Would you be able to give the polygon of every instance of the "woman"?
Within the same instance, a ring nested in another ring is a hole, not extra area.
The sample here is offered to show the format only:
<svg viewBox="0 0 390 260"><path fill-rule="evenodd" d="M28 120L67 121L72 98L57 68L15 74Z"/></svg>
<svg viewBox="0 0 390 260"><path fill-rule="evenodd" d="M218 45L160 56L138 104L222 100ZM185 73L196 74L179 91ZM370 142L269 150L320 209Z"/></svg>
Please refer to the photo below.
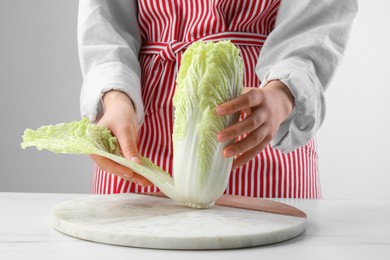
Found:
<svg viewBox="0 0 390 260"><path fill-rule="evenodd" d="M172 173L172 142L171 137L173 121L172 99L175 88L175 77L179 67L181 56L188 45L197 40L209 41L230 40L240 49L244 64L244 86L248 87L243 95L218 107L216 112L220 115L242 111L241 121L218 133L218 141L234 138L239 138L236 143L225 148L224 157L236 156L226 193L259 197L284 197L317 198L321 197L317 163L317 148L313 138L324 118L325 112L324 92L343 54L352 24L357 12L357 0L340 1L336 0L321 1L237 0L175 0L169 1L147 0L81 0L79 8L78 34L80 60L84 81L81 93L81 112L91 120L110 128L119 141L124 157L140 163L139 154L149 158L165 170ZM96 164L92 180L92 192L106 193L157 191L147 180L128 169L102 157L92 156Z"/></svg>

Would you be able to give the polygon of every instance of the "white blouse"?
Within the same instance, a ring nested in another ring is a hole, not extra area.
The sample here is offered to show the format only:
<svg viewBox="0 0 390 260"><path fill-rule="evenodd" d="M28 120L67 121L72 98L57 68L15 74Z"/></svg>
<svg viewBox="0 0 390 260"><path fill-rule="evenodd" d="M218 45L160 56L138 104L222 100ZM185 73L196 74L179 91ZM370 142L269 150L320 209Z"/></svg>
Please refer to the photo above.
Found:
<svg viewBox="0 0 390 260"><path fill-rule="evenodd" d="M295 105L293 113L281 126L271 143L274 148L287 152L291 151L307 143L315 134L323 122L325 115L325 104L324 93L343 55L353 23L358 11L357 0L322 0L318 1L308 0L282 0L277 15L274 29L267 38L261 52L256 68L256 73L262 83L260 87L264 87L268 81L277 79L282 81L290 90L295 100ZM131 99L135 107L139 124L143 123L144 109L141 96L140 73L140 66L138 60L138 53L141 46L141 39L137 21L136 0L79 0L78 27L78 46L81 68L84 79L81 91L80 103L81 115L87 117L92 121L96 121L101 117L103 110L101 99L104 93L113 89L126 93Z"/></svg>

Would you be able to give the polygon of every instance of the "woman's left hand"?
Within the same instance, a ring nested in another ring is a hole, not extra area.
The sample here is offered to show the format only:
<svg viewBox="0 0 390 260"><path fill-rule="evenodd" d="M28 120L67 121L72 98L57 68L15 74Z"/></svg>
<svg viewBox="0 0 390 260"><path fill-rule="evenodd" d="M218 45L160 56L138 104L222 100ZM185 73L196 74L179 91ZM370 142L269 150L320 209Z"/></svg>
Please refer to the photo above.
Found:
<svg viewBox="0 0 390 260"><path fill-rule="evenodd" d="M229 115L239 112L244 112L248 115L245 119L230 126L219 132L218 137L218 141L223 142L247 134L246 137L224 148L223 154L226 158L239 155L233 162L232 170L236 169L252 159L268 145L276 133L279 128L280 124L288 118L294 106L294 99L289 89L280 80L275 80L270 82L263 88L244 88L244 93L240 96L232 100L219 105L216 110L216 113L221 116Z"/></svg>

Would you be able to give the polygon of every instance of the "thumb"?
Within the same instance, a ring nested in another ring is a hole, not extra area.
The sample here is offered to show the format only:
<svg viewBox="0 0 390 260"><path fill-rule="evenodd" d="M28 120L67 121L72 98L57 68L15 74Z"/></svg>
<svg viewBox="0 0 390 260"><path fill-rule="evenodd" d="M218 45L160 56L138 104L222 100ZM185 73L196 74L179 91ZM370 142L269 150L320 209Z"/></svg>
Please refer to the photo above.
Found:
<svg viewBox="0 0 390 260"><path fill-rule="evenodd" d="M124 157L129 160L131 160L139 164L141 164L141 162L138 151L135 139L137 138L130 136L132 135L119 135L121 136L117 136L120 147Z"/></svg>

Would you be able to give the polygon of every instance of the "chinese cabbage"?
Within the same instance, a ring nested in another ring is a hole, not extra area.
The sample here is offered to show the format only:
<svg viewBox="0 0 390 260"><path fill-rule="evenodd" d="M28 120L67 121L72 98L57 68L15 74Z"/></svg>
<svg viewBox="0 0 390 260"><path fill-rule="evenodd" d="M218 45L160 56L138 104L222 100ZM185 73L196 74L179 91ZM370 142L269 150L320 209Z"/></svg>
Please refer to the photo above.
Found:
<svg viewBox="0 0 390 260"><path fill-rule="evenodd" d="M173 179L169 174L154 164L147 158L141 157L142 165L137 164L121 156L117 141L106 128L92 124L85 118L80 121L42 127L36 130L27 129L24 133L22 147L36 146L40 150L45 149L58 153L89 154L97 154L108 158L131 169L152 182L164 193L172 199L192 207L201 208L211 207L222 194L228 183L233 158L223 158L222 149L233 140L223 143L217 142L217 133L239 119L238 115L224 116L217 116L215 110L218 105L235 98L241 93L243 72L242 61L237 48L229 41L215 42L197 42L191 45L182 56L181 64L177 79L177 84L173 100L174 110L173 146L174 150L173 167Z"/></svg>

